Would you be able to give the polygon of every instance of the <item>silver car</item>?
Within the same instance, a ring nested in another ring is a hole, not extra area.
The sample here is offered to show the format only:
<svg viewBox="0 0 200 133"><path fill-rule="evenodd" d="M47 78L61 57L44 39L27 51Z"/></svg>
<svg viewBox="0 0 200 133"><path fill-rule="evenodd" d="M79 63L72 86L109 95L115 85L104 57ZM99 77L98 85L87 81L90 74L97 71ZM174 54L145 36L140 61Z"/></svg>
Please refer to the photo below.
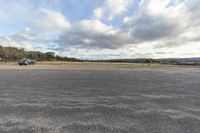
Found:
<svg viewBox="0 0 200 133"><path fill-rule="evenodd" d="M27 59L23 58L25 59L20 59L18 63L20 64L18 65L26 65L35 64L36 62L36 60L32 59Z"/></svg>

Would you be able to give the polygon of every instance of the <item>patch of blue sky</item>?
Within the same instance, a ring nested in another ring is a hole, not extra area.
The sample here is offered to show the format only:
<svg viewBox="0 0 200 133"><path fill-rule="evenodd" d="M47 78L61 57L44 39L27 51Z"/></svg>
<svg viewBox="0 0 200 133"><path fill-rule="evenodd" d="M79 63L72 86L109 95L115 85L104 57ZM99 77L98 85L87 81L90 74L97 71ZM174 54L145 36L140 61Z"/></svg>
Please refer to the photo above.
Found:
<svg viewBox="0 0 200 133"><path fill-rule="evenodd" d="M89 0L81 0L83 1L77 0L69 0L67 1L63 1L62 4L61 10L63 14L64 14L66 18L72 22L76 22L84 19L90 19L93 13L93 10L98 7L98 6L102 4L103 1L101 0L97 0L93 1Z"/></svg>

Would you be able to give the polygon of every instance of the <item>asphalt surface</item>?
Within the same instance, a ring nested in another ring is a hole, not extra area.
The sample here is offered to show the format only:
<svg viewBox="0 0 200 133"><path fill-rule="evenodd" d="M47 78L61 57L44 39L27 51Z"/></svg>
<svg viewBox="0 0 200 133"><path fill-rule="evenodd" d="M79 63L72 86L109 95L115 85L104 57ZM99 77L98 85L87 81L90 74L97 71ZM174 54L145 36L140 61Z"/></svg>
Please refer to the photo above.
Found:
<svg viewBox="0 0 200 133"><path fill-rule="evenodd" d="M57 69L47 70L41 69L4 69L0 70L0 133L200 133L200 68L189 68L181 67L152 69L150 67L145 69L137 68L119 68L106 70L106 69L99 70L89 69L84 70L72 69L61 70Z"/></svg>

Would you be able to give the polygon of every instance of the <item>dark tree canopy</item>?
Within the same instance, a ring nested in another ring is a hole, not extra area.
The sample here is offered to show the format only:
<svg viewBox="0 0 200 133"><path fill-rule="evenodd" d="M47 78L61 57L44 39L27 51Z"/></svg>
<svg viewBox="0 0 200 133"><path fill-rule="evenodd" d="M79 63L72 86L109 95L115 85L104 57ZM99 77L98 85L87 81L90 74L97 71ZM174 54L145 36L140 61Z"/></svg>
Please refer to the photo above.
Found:
<svg viewBox="0 0 200 133"><path fill-rule="evenodd" d="M4 61L16 61L22 58L26 58L35 59L39 61L77 61L79 60L75 58L71 58L59 56L57 55L53 52L46 52L46 53L38 51L27 51L23 49L19 49L14 47L2 47L0 44L0 58Z"/></svg>

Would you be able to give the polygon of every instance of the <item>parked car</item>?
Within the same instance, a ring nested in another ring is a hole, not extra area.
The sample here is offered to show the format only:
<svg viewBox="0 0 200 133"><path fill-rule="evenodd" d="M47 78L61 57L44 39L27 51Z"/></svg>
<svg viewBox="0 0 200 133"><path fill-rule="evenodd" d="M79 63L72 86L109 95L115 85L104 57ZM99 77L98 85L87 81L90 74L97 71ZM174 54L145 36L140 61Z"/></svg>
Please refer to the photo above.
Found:
<svg viewBox="0 0 200 133"><path fill-rule="evenodd" d="M18 63L20 64L18 65L29 65L37 63L36 62L36 60L32 59L27 59L23 58L25 59L20 59Z"/></svg>

